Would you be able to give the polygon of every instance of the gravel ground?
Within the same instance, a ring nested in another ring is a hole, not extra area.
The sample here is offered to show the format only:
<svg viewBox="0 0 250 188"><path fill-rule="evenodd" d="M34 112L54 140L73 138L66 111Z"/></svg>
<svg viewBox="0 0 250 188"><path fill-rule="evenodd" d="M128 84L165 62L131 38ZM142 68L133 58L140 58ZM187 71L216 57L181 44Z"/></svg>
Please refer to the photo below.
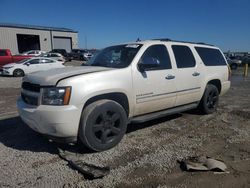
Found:
<svg viewBox="0 0 250 188"><path fill-rule="evenodd" d="M85 148L76 145L72 146L58 144L49 142L44 138L27 127L20 119L17 114L15 104L16 99L20 92L21 78L0 77L0 92L1 96L0 101L0 179L0 187L250 187L250 112L249 108L250 102L250 79L243 79L240 75L241 69L232 76L232 87L228 93L221 97L219 107L217 112L211 115L201 115L196 110L170 116L141 124L129 124L127 133L121 143L116 147L108 151L96 153L92 153ZM198 155L203 155L212 157L223 160L228 167L230 174L215 174L212 172L183 172L179 167L177 160ZM84 160L87 163L102 166L107 166L111 168L110 174L101 179L90 180L71 168L67 163L58 156L58 148L63 149L69 158ZM78 62L72 62L68 65L76 65L81 64Z"/></svg>

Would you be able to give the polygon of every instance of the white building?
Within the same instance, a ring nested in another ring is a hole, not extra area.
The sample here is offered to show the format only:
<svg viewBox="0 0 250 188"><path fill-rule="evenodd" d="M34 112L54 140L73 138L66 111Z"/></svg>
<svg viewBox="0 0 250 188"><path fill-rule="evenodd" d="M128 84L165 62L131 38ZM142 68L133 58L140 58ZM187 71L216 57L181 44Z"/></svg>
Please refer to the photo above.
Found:
<svg viewBox="0 0 250 188"><path fill-rule="evenodd" d="M18 54L30 50L35 50L50 51L53 49L64 49L68 52L75 48L78 48L78 32L71 29L65 28L50 27L38 26L29 25L15 24L0 24L0 49L10 49L13 54Z"/></svg>

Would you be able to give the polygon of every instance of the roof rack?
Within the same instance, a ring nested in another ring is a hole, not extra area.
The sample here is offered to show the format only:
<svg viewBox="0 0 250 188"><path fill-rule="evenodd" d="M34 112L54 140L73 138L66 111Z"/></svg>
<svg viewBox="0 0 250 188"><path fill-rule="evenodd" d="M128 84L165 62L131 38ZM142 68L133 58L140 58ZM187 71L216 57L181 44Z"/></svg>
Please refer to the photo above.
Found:
<svg viewBox="0 0 250 188"><path fill-rule="evenodd" d="M204 45L213 46L215 45L205 43L203 42L196 42L184 41L172 40L168 38L162 38L158 39L151 39L153 40L157 40L167 42L171 42L169 41L174 42L188 43L193 44L199 44Z"/></svg>

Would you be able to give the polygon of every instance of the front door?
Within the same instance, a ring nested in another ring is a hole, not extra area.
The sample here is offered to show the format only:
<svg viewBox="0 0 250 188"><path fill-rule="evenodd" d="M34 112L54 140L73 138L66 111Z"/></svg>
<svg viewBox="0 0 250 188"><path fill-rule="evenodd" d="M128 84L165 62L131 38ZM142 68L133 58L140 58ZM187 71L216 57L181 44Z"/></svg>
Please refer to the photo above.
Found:
<svg viewBox="0 0 250 188"><path fill-rule="evenodd" d="M133 73L133 82L135 99L136 105L135 103L134 116L162 110L164 109L173 107L175 105L176 95L175 76L170 59L169 54L165 45L152 45L147 48L140 59L138 64L145 62L146 64L149 59L153 59L158 62L158 66L149 68L142 71L137 68Z"/></svg>
<svg viewBox="0 0 250 188"><path fill-rule="evenodd" d="M26 62L25 64L24 62L24 66L25 74L26 74L38 71L39 70L40 60L38 59L31 59L31 60Z"/></svg>

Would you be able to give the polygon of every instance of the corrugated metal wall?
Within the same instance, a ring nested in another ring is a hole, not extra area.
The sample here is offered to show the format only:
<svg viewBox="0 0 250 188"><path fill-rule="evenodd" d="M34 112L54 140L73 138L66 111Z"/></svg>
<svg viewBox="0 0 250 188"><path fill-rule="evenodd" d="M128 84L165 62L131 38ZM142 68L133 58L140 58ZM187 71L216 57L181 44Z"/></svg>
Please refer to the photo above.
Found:
<svg viewBox="0 0 250 188"><path fill-rule="evenodd" d="M10 49L13 55L14 54L19 54L18 49L17 38L16 34L22 34L39 35L40 43L41 50L45 51L49 51L52 49L51 42L51 34L53 40L53 36L60 37L71 37L72 39L72 48L78 48L78 35L77 33L65 32L55 31L51 31L41 30L30 29L14 28L0 27L0 49Z"/></svg>

